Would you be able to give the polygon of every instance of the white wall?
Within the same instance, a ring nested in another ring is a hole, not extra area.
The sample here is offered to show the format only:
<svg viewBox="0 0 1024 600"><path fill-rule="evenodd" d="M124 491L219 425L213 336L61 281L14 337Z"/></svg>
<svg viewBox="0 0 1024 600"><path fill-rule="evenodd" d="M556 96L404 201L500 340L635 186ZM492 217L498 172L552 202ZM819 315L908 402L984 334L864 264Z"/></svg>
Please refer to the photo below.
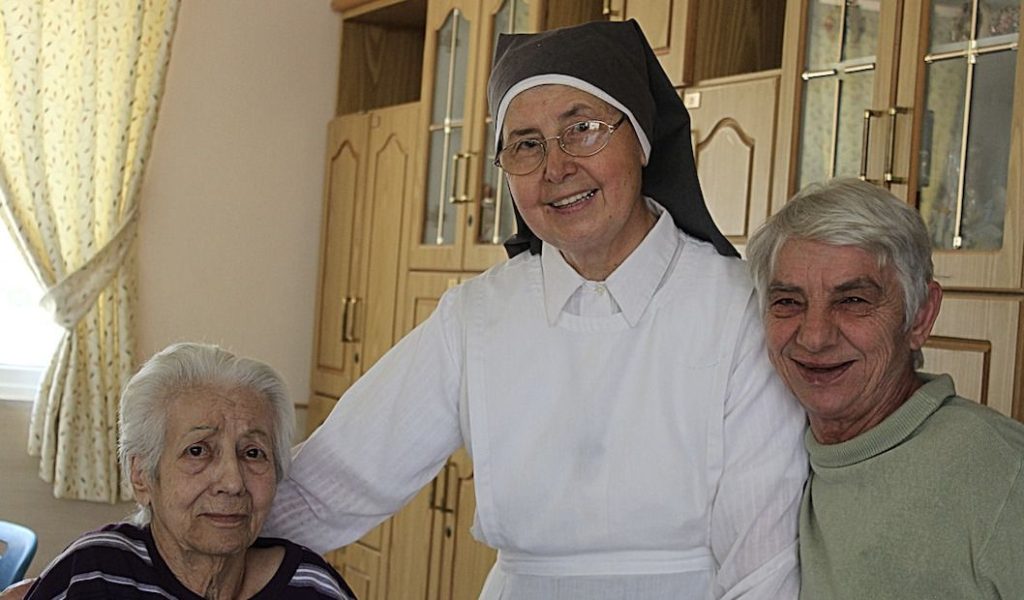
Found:
<svg viewBox="0 0 1024 600"><path fill-rule="evenodd" d="M308 390L314 314L326 124L333 114L336 93L340 22L327 0L211 0L182 2L164 98L142 193L142 216L139 242L140 300L138 325L140 358L144 359L174 341L199 340L220 344L233 351L269 362L284 376L296 401L305 405Z"/></svg>
<svg viewBox="0 0 1024 600"><path fill-rule="evenodd" d="M197 0L182 2L163 103L142 193L142 216L139 243L140 299L138 321L140 360L177 340L206 340L266 361L281 371L297 401L305 404L310 366L326 124L333 114L337 75L339 21L326 0ZM50 486L36 476L38 460L25 455L29 403L0 402L0 518L26 523L40 534L39 550L28 575L35 575L78 534L126 516L132 504L110 505L53 499Z"/></svg>

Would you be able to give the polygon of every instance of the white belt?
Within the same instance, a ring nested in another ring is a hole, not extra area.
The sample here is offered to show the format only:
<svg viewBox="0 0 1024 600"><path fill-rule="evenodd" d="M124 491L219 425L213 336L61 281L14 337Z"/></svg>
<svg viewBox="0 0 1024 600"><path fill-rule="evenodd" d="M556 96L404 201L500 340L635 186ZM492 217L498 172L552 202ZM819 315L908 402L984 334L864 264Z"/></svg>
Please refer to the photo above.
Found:
<svg viewBox="0 0 1024 600"><path fill-rule="evenodd" d="M498 552L497 567L507 574L542 576L589 576L612 575L667 574L715 570L716 563L709 549L704 547L685 551L626 551L560 556L543 556L503 550Z"/></svg>

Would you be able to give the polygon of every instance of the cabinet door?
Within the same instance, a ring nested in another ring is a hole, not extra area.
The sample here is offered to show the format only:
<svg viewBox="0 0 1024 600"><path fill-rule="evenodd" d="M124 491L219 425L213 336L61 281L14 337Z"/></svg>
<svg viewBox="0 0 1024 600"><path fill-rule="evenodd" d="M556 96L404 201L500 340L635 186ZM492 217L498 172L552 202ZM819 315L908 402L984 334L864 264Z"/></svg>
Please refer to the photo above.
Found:
<svg viewBox="0 0 1024 600"><path fill-rule="evenodd" d="M494 165L495 132L493 119L488 110L486 94L482 88L476 98L477 105L475 114L480 115L482 122L475 132L474 155L482 158L473 163L474 170L471 185L476 192L471 203L467 204L466 230L467 234L461 270L482 271L506 258L503 242L515 233L513 202L501 170ZM481 22L479 71L476 77L482 87L486 84L491 70L495 45L500 34L538 31L543 27L539 17L544 14L543 7L526 0L483 0Z"/></svg>
<svg viewBox="0 0 1024 600"><path fill-rule="evenodd" d="M696 164L701 187L711 213L720 230L738 247L744 247L748 237L768 216L770 203L773 148L775 140L775 113L778 84L778 72L737 79L726 83L688 88L683 96L691 117L691 129Z"/></svg>
<svg viewBox="0 0 1024 600"><path fill-rule="evenodd" d="M479 48L480 0L439 0L428 4L424 57L421 134L423 153L416 197L411 204L411 221L407 231L409 241L408 262L411 269L456 270L460 268L467 229L465 204L472 202L471 174L481 158L472 145L475 133L477 96L483 93L484 82L477 82L478 62L482 57Z"/></svg>
<svg viewBox="0 0 1024 600"><path fill-rule="evenodd" d="M359 373L365 372L393 345L397 327L396 314L401 244L396 243L396 233L401 231L405 205L414 198L412 191L416 173L419 103L412 103L382 109L371 113L366 156L366 197L359 224L363 229L362 243L358 251L358 286L352 296L347 337L360 345L361 355L354 355L351 359L359 364Z"/></svg>
<svg viewBox="0 0 1024 600"><path fill-rule="evenodd" d="M476 600L497 557L495 550L481 544L472 537L470 530L474 520L476 508L472 464L466 450L460 450L452 456L438 480L442 482L445 495L439 500L435 500L435 521L439 526L434 538L438 557L431 575L436 575L435 584L430 587L438 591L436 598L452 600Z"/></svg>
<svg viewBox="0 0 1024 600"><path fill-rule="evenodd" d="M468 455L463 449L451 457L438 476L417 499L425 502L424 518L417 523L411 519L403 525L404 533L418 544L422 543L424 527L429 531L429 579L425 586L427 600L471 600L478 597L484 581L496 557L495 551L477 542L469 533L475 513L475 498L473 488L472 465ZM411 272L407 277L404 301L404 330L409 331L428 317L436 307L445 291L461 282L467 275L459 273L427 272Z"/></svg>
<svg viewBox="0 0 1024 600"><path fill-rule="evenodd" d="M923 371L933 373L950 373L954 378L958 394L986 405L1006 415L1021 418L1021 389L1016 389L1015 380L1021 377L1019 370L1024 368L1018 359L1018 335L1021 311L1021 300L975 297L947 293L932 335L924 348L925 360Z"/></svg>
<svg viewBox="0 0 1024 600"><path fill-rule="evenodd" d="M908 112L899 115L900 127L896 129L895 190L919 208L931 234L937 278L947 287L1020 289L1024 246L1024 193L1020 179L1024 141L1024 66L1018 48L1021 0L906 0L897 104Z"/></svg>
<svg viewBox="0 0 1024 600"><path fill-rule="evenodd" d="M337 398L315 393L311 397L307 408L307 412L305 436L307 437L322 424L333 409L337 402Z"/></svg>
<svg viewBox="0 0 1024 600"><path fill-rule="evenodd" d="M362 229L354 225L360 221L365 185L366 151L370 116L363 114L340 116L330 123L325 176L325 192L321 236L321 262L318 285L317 321L312 382L314 390L332 396L339 396L358 375L358 366L353 360L358 351L348 334L352 324L352 290L358 284L352 274L356 250L361 242Z"/></svg>
<svg viewBox="0 0 1024 600"><path fill-rule="evenodd" d="M679 87L692 83L693 57L693 37L688 27L693 26L697 2L693 0L605 0L608 17L614 20L636 19L674 87Z"/></svg>
<svg viewBox="0 0 1024 600"><path fill-rule="evenodd" d="M785 198L809 183L839 176L861 176L882 183L881 171L885 162L884 145L892 120L886 112L893 99L900 1L874 2L836 2L832 0L811 0L787 4L783 83L793 95L785 95L784 116L782 134L795 136L795 160L781 171L790 184L783 194ZM788 162L787 146L781 154Z"/></svg>

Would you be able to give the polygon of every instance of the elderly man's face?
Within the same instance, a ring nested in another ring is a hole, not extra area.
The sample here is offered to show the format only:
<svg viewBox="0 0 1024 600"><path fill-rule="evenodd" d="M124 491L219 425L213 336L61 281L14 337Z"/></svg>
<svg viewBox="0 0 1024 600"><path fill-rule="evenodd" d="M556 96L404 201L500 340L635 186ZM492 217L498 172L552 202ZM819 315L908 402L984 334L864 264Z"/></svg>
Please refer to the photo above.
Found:
<svg viewBox="0 0 1024 600"><path fill-rule="evenodd" d="M273 453L273 419L269 403L254 391L242 388L229 390L208 387L187 391L175 398L167 408L165 443L158 467L157 480L153 481L133 467L133 483L138 501L149 504L152 514L152 531L162 551L175 554L229 555L243 552L253 541L262 527L276 490L276 474Z"/></svg>
<svg viewBox="0 0 1024 600"><path fill-rule="evenodd" d="M779 253L768 291L765 324L770 357L780 375L807 410L816 438L821 431L858 433L861 425L874 426L873 413L902 402L916 386L911 350L919 349L927 338L935 314L920 315L909 332L904 330L904 295L892 266L881 269L872 253L853 246L836 246L794 238L785 243Z"/></svg>
<svg viewBox="0 0 1024 600"><path fill-rule="evenodd" d="M611 137L607 147L591 157L573 157L562 151L554 139L547 140L546 161L531 174L507 176L511 193L524 220L539 238L559 249L568 262L585 276L590 265L621 262L642 240L655 221L642 201L641 190L643 154L637 137L627 119ZM561 85L544 85L529 89L516 96L509 105L503 128L503 138L506 145L525 139L542 139L559 135L569 126L584 120L599 120L613 125L619 120L620 112L599 98L572 87Z"/></svg>

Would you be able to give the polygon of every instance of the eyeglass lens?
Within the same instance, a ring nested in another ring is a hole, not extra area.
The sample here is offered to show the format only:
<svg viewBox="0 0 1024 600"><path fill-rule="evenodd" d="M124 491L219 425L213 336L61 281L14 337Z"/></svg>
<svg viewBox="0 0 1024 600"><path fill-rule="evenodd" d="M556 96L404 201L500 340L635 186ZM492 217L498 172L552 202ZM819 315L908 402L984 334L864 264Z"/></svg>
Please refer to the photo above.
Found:
<svg viewBox="0 0 1024 600"><path fill-rule="evenodd" d="M589 120L570 125L557 137L542 139L533 138L520 140L504 148L497 157L497 164L507 172L514 175L528 174L537 168L543 161L548 149L548 143L552 140L556 140L563 151L573 157L586 157L594 155L606 147L615 128L601 121Z"/></svg>

